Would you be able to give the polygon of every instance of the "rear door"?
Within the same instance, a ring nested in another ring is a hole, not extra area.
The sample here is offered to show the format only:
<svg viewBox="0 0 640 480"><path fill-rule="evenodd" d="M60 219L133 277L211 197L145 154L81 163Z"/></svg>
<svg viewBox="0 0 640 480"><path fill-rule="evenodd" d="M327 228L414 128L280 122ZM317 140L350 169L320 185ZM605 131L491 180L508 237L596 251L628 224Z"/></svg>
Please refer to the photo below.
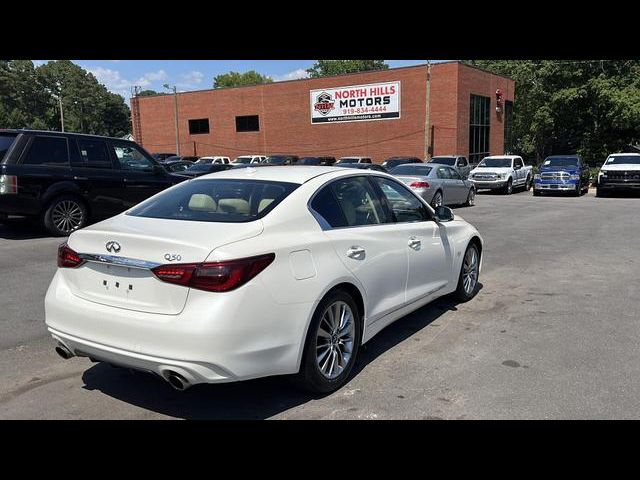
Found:
<svg viewBox="0 0 640 480"><path fill-rule="evenodd" d="M90 204L92 215L99 218L116 215L125 209L123 200L125 189L123 173L116 169L106 141L100 139L88 137L81 137L76 139L70 139L72 174L74 180L80 187Z"/></svg>
<svg viewBox="0 0 640 480"><path fill-rule="evenodd" d="M466 157L458 157L456 161L456 164L457 170L462 178L465 179L467 178L469 173L471 169L467 160Z"/></svg>
<svg viewBox="0 0 640 480"><path fill-rule="evenodd" d="M517 157L513 162L514 170L517 181L514 181L514 185L518 185L522 184L526 181L526 177L527 173L524 168L523 160Z"/></svg>
<svg viewBox="0 0 640 480"><path fill-rule="evenodd" d="M467 198L468 189L463 180L463 178L455 168L447 167L449 171L450 176L450 180L451 189L454 193L453 201L458 204L465 202Z"/></svg>
<svg viewBox="0 0 640 480"><path fill-rule="evenodd" d="M344 265L361 283L365 291L369 308L367 316L369 324L404 304L407 273L407 250L405 234L399 231L391 221L388 211L382 205L381 198L374 186L365 176L352 176L335 180L318 192L312 201L311 207L325 220L324 232L331 240L338 258Z"/></svg>
<svg viewBox="0 0 640 480"><path fill-rule="evenodd" d="M123 177L124 187L123 204L126 209L152 196L173 184L169 176L164 169L160 170L156 170L156 163L144 153L134 144L130 142L109 141L112 153Z"/></svg>

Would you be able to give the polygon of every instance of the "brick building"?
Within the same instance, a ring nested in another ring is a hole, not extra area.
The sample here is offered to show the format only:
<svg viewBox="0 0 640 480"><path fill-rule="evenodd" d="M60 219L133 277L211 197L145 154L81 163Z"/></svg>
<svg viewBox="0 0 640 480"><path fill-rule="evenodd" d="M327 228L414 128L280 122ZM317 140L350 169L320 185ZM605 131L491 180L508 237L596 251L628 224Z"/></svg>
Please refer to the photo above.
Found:
<svg viewBox="0 0 640 480"><path fill-rule="evenodd" d="M431 65L430 83L427 65L310 79L295 80L254 86L186 92L177 94L178 123L181 155L224 155L232 158L244 154L292 154L302 156L329 155L337 157L349 155L370 156L378 164L390 156L407 155L424 158L429 155L462 154L477 159L490 154L502 154L508 149L513 111L514 81L458 62L444 62ZM145 96L131 99L134 138L150 152L176 152L174 95Z"/></svg>

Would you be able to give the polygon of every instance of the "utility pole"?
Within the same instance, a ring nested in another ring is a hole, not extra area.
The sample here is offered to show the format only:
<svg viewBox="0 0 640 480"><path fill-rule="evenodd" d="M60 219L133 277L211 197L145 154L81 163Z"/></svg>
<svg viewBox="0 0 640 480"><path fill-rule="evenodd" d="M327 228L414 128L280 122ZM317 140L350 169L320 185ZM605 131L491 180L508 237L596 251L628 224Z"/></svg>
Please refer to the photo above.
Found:
<svg viewBox="0 0 640 480"><path fill-rule="evenodd" d="M61 86L60 82L56 82L56 86L58 87L58 99L60 114L61 127L61 131L63 132L65 131L64 126L64 119L63 108L62 97Z"/></svg>
<svg viewBox="0 0 640 480"><path fill-rule="evenodd" d="M426 107L425 130L425 147L424 154L425 160L428 160L430 152L431 142L431 133L430 110L430 101L431 79L431 65L430 61L427 61L427 74L426 97Z"/></svg>
<svg viewBox="0 0 640 480"><path fill-rule="evenodd" d="M173 90L174 98L174 111L175 121L176 143L176 155L180 156L179 128L178 115L177 90L176 86L171 87L167 84L164 84L163 87L169 90Z"/></svg>

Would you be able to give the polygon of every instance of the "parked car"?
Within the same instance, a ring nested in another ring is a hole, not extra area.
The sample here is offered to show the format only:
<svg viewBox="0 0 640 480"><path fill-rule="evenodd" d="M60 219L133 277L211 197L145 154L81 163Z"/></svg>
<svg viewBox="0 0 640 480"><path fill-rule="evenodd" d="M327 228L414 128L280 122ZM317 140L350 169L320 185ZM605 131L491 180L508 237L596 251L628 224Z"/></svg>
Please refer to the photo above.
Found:
<svg viewBox="0 0 640 480"><path fill-rule="evenodd" d="M261 163L266 157L267 156L253 155L242 155L244 156L239 156L234 159L231 163L238 164L250 164Z"/></svg>
<svg viewBox="0 0 640 480"><path fill-rule="evenodd" d="M231 162L230 161L229 157L219 156L203 156L198 159L195 163L200 164L228 164Z"/></svg>
<svg viewBox="0 0 640 480"><path fill-rule="evenodd" d="M423 163L421 164L404 164L391 169L389 173L399 179L434 208L443 205L465 204L472 207L475 202L475 195L476 191L473 182L462 178L454 167L431 163Z"/></svg>
<svg viewBox="0 0 640 480"><path fill-rule="evenodd" d="M474 183L476 190L485 189L493 190L498 189L507 194L512 194L513 188L522 187L526 190L530 190L533 180L532 166L525 166L521 156L505 155L500 156L489 156L484 158L470 173L468 179Z"/></svg>
<svg viewBox="0 0 640 480"><path fill-rule="evenodd" d="M180 391L199 383L229 382L273 375L292 374L301 386L315 392L333 392L348 381L361 347L389 324L439 297L453 292L461 302L476 295L482 260L483 242L477 230L444 206L434 210L405 185L387 174L325 167L293 168L257 168L251 176L233 169L180 184L115 217L76 232L58 250L58 267L45 298L45 324L57 343L56 351L64 358L78 356L154 373Z"/></svg>
<svg viewBox="0 0 640 480"><path fill-rule="evenodd" d="M261 163L268 165L294 165L299 161L299 157L294 155L274 155L270 156L267 156Z"/></svg>
<svg viewBox="0 0 640 480"><path fill-rule="evenodd" d="M179 173L189 168L194 165L194 162L183 160L173 160L167 159L162 165L166 170L172 173Z"/></svg>
<svg viewBox="0 0 640 480"><path fill-rule="evenodd" d="M423 163L421 159L417 157L401 156L397 156L389 158L382 163L382 166L389 170L395 167L403 164L412 163Z"/></svg>
<svg viewBox="0 0 640 480"><path fill-rule="evenodd" d="M165 159L171 157L176 156L176 154L174 153L153 153L152 156L158 163L162 163Z"/></svg>
<svg viewBox="0 0 640 480"><path fill-rule="evenodd" d="M336 165L340 164L351 163L373 163L370 157L350 156L346 156L348 157L341 157L336 163Z"/></svg>
<svg viewBox="0 0 640 480"><path fill-rule="evenodd" d="M539 196L545 191L559 191L570 192L579 197L583 192L588 190L590 182L590 169L584 163L580 156L576 155L558 155L547 157L541 165L538 173L534 175L533 196Z"/></svg>
<svg viewBox="0 0 640 480"><path fill-rule="evenodd" d="M442 165L447 165L452 167L456 169L460 175L464 178L468 178L470 171L477 165L473 165L467 160L466 156L460 155L445 155L441 156L435 156L430 159L427 163L434 163Z"/></svg>
<svg viewBox="0 0 640 480"><path fill-rule="evenodd" d="M197 163L197 162L191 166L183 171L179 172L182 175L193 178L212 173L220 172L234 168L234 164L210 163Z"/></svg>
<svg viewBox="0 0 640 480"><path fill-rule="evenodd" d="M64 236L87 225L90 220L110 217L185 179L171 174L155 161L153 157L135 142L121 139L79 134L29 130L0 130L0 163L0 216L5 217L9 215L28 217L38 221L53 235Z"/></svg>
<svg viewBox="0 0 640 480"><path fill-rule="evenodd" d="M613 191L627 191L640 189L640 154L636 153L619 153L609 155L598 174L596 190L596 196L602 197Z"/></svg>
<svg viewBox="0 0 640 480"><path fill-rule="evenodd" d="M346 164L335 165L344 168L354 168L362 170L372 170L382 172L388 172L387 168L381 165L376 164L360 163L344 163Z"/></svg>
<svg viewBox="0 0 640 480"><path fill-rule="evenodd" d="M167 157L159 163L167 164L166 163L178 161L185 161L193 163L197 161L200 157L198 156L176 156Z"/></svg>
<svg viewBox="0 0 640 480"><path fill-rule="evenodd" d="M336 158L329 156L317 156L313 157L303 157L295 164L299 165L303 165L330 166L336 163Z"/></svg>

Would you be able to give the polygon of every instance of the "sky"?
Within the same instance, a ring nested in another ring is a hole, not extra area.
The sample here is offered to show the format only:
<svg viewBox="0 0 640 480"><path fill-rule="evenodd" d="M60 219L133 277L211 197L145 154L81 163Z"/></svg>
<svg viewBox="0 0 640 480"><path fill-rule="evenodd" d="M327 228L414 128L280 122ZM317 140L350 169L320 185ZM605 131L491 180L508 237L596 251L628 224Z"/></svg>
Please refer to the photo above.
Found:
<svg viewBox="0 0 640 480"><path fill-rule="evenodd" d="M77 64L94 74L100 83L104 84L110 91L122 95L128 102L131 95L131 88L135 85L157 91L164 91L163 84L175 85L179 91L198 90L212 88L213 78L217 75L231 71L243 72L253 70L272 77L274 81L291 80L306 77L305 70L313 65L314 60L72 60ZM386 60L391 68L421 64L425 64L428 60ZM47 62L44 60L33 60L36 65Z"/></svg>

